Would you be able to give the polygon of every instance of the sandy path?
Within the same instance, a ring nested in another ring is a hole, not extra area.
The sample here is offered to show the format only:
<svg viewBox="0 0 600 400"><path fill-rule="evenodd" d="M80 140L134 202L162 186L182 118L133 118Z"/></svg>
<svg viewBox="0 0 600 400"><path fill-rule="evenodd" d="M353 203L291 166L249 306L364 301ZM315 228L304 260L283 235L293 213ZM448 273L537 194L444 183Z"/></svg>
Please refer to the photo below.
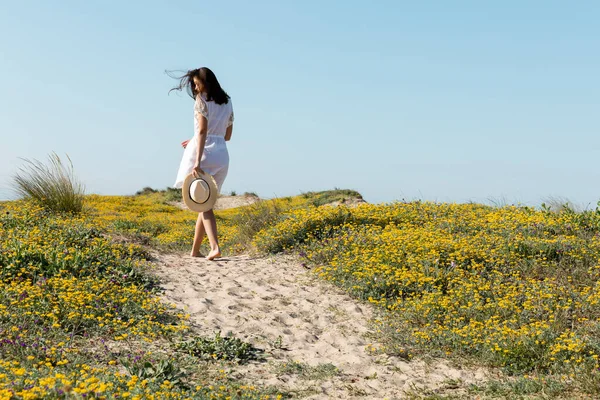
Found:
<svg viewBox="0 0 600 400"><path fill-rule="evenodd" d="M296 394L298 398L327 399L363 398L374 399L402 399L404 391L416 388L437 389L457 385L449 380L468 383L484 379L484 372L451 368L445 362L427 363L420 361L407 362L398 358L381 355L373 355L367 351L370 320L373 316L371 306L357 301L328 283L318 280L292 257L280 256L257 258L246 256L228 257L212 262L179 254L155 254L158 266L157 275L164 280L165 299L188 312L199 333L211 336L217 331L243 339L266 351L268 361L235 367L235 376L255 384L272 385ZM282 374L280 370L282 364L292 360L315 366L331 363L341 371L339 375L310 379L292 373Z"/></svg>
<svg viewBox="0 0 600 400"><path fill-rule="evenodd" d="M251 195L242 195L230 196L220 195L215 203L214 210L222 210L250 205L257 202L262 200L259 197ZM181 209L187 209L183 201L173 201L168 203L169 204Z"/></svg>

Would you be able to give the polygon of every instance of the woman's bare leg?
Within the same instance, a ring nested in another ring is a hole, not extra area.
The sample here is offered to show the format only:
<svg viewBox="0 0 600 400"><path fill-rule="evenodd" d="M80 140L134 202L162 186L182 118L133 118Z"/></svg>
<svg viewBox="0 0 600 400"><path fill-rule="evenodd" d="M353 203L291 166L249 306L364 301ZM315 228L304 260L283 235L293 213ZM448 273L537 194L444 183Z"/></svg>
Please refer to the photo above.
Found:
<svg viewBox="0 0 600 400"><path fill-rule="evenodd" d="M202 215L202 213L199 213L195 228L195 234L192 249L190 256L195 257L201 257L200 250L201 245L204 238L205 232Z"/></svg>
<svg viewBox="0 0 600 400"><path fill-rule="evenodd" d="M213 210L212 210L201 213L204 225L204 229L208 237L211 249L210 253L206 258L209 260L213 260L213 259L221 256L217 235L217 230L216 221Z"/></svg>

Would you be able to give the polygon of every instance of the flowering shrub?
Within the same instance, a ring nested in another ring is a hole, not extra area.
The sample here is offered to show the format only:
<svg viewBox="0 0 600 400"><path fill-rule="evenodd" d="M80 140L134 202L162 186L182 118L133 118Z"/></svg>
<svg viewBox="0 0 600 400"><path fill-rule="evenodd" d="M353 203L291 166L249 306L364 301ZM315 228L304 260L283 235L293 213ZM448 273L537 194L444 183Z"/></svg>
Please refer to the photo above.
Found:
<svg viewBox="0 0 600 400"><path fill-rule="evenodd" d="M159 300L156 290L156 281L146 272L150 266L145 250L138 245L113 243L107 235L107 226L98 223L91 214L69 215L55 215L31 203L19 202L0 203L0 399L75 398L134 398L138 399L185 398L218 398L251 399L266 398L258 388L233 385L225 374L217 376L198 375L198 363L191 363L194 375L179 367L190 362L168 342L179 343L188 332L187 316ZM144 346L160 349L155 355Z"/></svg>
<svg viewBox="0 0 600 400"><path fill-rule="evenodd" d="M88 214L96 227L110 233L122 234L141 244L154 246L166 250L188 251L191 247L194 233L194 228L198 214L187 209L183 210L165 203L170 193L151 193L134 197L89 195L86 199L89 208ZM225 254L234 254L249 250L253 236L258 229L276 222L291 210L305 207L312 197L297 196L259 202L249 206L215 211L218 227L219 242ZM208 242L205 237L203 250L208 251Z"/></svg>
<svg viewBox="0 0 600 400"><path fill-rule="evenodd" d="M589 212L584 215L570 212L556 213L514 206L500 208L474 204L442 204L415 202L384 205L360 205L356 207L312 207L295 210L279 223L260 232L254 239L256 246L270 253L292 248L300 251L321 277L342 286L354 294L388 310L387 316L380 321L380 330L393 339L389 345L405 352L428 352L476 357L511 372L554 372L593 371L598 369L600 303L600 234L598 229L599 213Z"/></svg>
<svg viewBox="0 0 600 400"><path fill-rule="evenodd" d="M253 248L266 253L298 251L320 276L381 308L383 316L377 322L388 352L408 357L421 354L457 356L504 368L508 373L544 376L564 376L584 391L593 392L598 385L598 358L600 347L600 210L578 213L565 209L559 212L528 207L493 207L475 204L441 204L421 202L331 207L307 195L270 201L265 206L218 211L219 234L224 251L230 254ZM79 217L53 218L40 209L21 203L0 203L0 266L0 327L2 331L0 377L0 393L37 393L32 390L87 390L89 394L101 387L101 393L138 395L188 392L176 367L162 360L152 371L168 371L178 379L167 384L120 373L114 364L92 363L75 338L103 338L117 342L137 340L152 342L186 332L185 315L177 314L156 300L153 280L144 272L148 264L145 251L140 245L111 243L108 236L124 235L138 243L168 249L189 250L197 214L165 204L162 194L150 192L136 197L87 196L88 210ZM234 393L230 387L205 384L198 393ZM256 389L237 390L241 397L261 396ZM239 226L246 221L257 222L249 228Z"/></svg>

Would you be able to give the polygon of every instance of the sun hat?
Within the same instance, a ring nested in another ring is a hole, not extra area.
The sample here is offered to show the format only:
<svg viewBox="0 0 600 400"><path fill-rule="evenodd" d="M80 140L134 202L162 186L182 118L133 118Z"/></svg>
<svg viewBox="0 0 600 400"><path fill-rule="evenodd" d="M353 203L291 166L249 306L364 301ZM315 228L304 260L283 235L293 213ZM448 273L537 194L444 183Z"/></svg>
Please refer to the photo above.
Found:
<svg viewBox="0 0 600 400"><path fill-rule="evenodd" d="M211 210L213 208L218 196L218 188L215 180L211 175L204 173L197 178L190 174L184 180L182 188L182 197L185 204L190 210L198 212L203 212Z"/></svg>

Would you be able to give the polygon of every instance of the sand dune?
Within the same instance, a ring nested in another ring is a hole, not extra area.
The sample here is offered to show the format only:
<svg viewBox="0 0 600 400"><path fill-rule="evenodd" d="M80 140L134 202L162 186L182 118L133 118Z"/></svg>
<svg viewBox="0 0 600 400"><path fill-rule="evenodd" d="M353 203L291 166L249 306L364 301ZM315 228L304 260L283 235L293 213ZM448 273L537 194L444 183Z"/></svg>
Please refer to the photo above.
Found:
<svg viewBox="0 0 600 400"><path fill-rule="evenodd" d="M433 389L447 387L450 381L475 382L486 378L483 371L454 369L444 362L405 361L399 358L372 354L367 350L370 321L373 316L373 308L368 304L360 303L326 282L318 280L292 256L276 256L264 258L245 256L228 257L212 262L179 254L155 254L158 266L157 274L164 280L165 299L191 314L191 319L200 334L212 335L217 331L243 339L266 351L268 362L257 362L237 367L234 374L241 379L255 384L272 385L296 393L299 398L324 399L366 398L371 399L402 399L405 391L417 388ZM322 379L309 379L293 374L277 373L279 366L291 360L315 366L331 363L340 370L340 374Z"/></svg>

